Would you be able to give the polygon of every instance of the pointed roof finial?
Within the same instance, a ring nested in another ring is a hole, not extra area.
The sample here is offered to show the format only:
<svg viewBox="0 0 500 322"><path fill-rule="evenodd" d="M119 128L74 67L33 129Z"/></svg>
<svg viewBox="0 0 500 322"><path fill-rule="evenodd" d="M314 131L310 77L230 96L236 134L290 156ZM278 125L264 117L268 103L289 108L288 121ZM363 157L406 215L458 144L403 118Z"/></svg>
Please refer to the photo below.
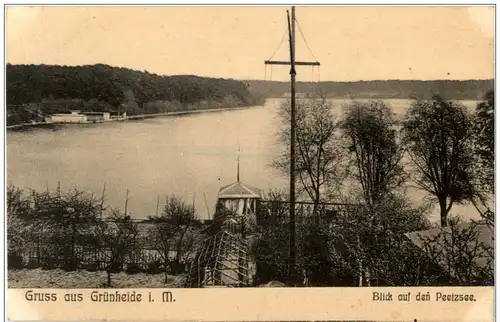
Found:
<svg viewBox="0 0 500 322"><path fill-rule="evenodd" d="M237 182L240 182L240 145L238 142L238 146L237 163Z"/></svg>

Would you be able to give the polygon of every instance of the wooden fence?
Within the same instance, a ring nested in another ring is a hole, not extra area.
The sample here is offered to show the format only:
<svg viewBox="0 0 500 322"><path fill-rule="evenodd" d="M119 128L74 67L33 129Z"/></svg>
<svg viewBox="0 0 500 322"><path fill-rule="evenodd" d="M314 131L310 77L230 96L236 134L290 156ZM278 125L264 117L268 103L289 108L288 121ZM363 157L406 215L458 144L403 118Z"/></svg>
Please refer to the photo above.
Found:
<svg viewBox="0 0 500 322"><path fill-rule="evenodd" d="M27 244L25 250L20 254L15 254L22 257L23 265L29 268L42 267L51 268L64 267L65 261L68 257L64 252L65 245L55 245L45 242L36 242ZM94 246L89 246L79 242L73 245L73 256L78 268L89 268L101 270L105 270L110 265L112 256L112 250L108 247L98 248ZM129 245L122 261L124 269L129 265L134 265L146 270L151 263L158 263L160 266L164 261L162 254L156 249L149 246L146 237L142 237L136 243ZM171 262L175 257L176 251L171 250L167 256ZM59 251L54 249L59 247ZM68 245L66 248L72 247Z"/></svg>
<svg viewBox="0 0 500 322"><path fill-rule="evenodd" d="M57 232L52 228L41 225L37 228L30 226L26 227L19 233L23 241L23 245L14 250L10 249L8 255L8 263L10 268L36 268L41 267L47 269L62 268L67 267L69 261L74 269L82 269L103 270L110 266L113 260L122 269L132 266L138 267L143 270L147 270L153 264L160 267L167 263L172 262L176 256L175 245L175 238L170 241L171 247L166 260L163 255L165 251L160 251L152 241L147 228L154 224L149 223L137 222L138 234L130 237L128 242L119 244L120 250L113 249L97 242L97 238L88 227L78 230L73 235L71 231Z"/></svg>
<svg viewBox="0 0 500 322"><path fill-rule="evenodd" d="M9 267L15 257L16 267L34 268L39 267L51 268L64 267L69 260L75 269L79 268L106 269L111 263L112 253L112 249L96 242L96 235L92 233L93 225L85 222L80 230L76 229L76 235L72 235L70 231L59 231L55 238L51 238L56 233L44 224L25 226L22 235L25 241L24 245L14 252L9 252ZM155 223L138 220L132 220L137 227L138 234L126 245L119 245L124 248L123 255L119 260L120 264L125 270L127 266L135 266L145 270L153 264L161 264L170 261L176 257L175 242L172 242L171 251L167 254L169 259L165 260L150 236L149 230ZM350 204L328 203L315 204L310 202L296 202L296 219L297 227L308 224L333 225L345 224L346 215L351 211L355 211L361 206ZM256 224L263 227L272 225L279 226L286 226L289 221L289 201L261 201L256 216ZM211 223L196 222L194 226L198 228L199 233ZM197 236L198 239L203 236Z"/></svg>
<svg viewBox="0 0 500 322"><path fill-rule="evenodd" d="M295 203L295 216L297 225L312 224L316 224L339 225L346 224L348 218L348 214L360 210L362 206L358 204L336 203L323 203L315 204L312 202L301 202ZM277 225L283 225L289 223L289 213L290 201L261 201L257 217L257 223L262 226Z"/></svg>

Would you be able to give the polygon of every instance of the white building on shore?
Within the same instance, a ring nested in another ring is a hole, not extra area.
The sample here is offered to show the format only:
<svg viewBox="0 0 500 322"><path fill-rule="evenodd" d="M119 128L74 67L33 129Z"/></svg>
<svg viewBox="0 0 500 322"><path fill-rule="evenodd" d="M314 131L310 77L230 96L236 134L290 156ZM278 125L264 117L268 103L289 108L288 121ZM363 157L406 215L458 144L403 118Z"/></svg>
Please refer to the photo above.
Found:
<svg viewBox="0 0 500 322"><path fill-rule="evenodd" d="M109 121L110 119L110 113L108 112L80 112L87 117L87 121L92 122L96 122Z"/></svg>
<svg viewBox="0 0 500 322"><path fill-rule="evenodd" d="M53 123L80 123L99 122L110 121L111 119L110 112L89 112L73 111L68 114L54 114L50 116L49 121Z"/></svg>
<svg viewBox="0 0 500 322"><path fill-rule="evenodd" d="M54 114L50 116L50 121L53 123L83 123L87 122L87 116L83 114L82 114L78 111L73 111L69 114Z"/></svg>

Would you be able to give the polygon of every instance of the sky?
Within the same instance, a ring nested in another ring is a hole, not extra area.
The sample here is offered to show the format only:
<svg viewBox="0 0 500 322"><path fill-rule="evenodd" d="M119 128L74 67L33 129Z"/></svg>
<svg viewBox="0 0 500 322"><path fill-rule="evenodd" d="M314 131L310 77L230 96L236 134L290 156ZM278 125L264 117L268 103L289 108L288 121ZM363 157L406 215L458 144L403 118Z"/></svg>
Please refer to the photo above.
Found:
<svg viewBox="0 0 500 322"><path fill-rule="evenodd" d="M110 7L39 7L8 7L6 14L6 62L13 64L36 64L83 65L99 63L128 68L164 75L192 74L202 76L241 79L289 80L289 69L285 66L264 67L264 61L274 55L274 60L288 60L286 7ZM298 81L342 81L404 79L426 80L437 79L489 79L494 77L494 7L349 7L331 6L327 7L297 7L297 21L313 54L307 48L298 27L296 59L302 61L320 61L321 68L298 67Z"/></svg>

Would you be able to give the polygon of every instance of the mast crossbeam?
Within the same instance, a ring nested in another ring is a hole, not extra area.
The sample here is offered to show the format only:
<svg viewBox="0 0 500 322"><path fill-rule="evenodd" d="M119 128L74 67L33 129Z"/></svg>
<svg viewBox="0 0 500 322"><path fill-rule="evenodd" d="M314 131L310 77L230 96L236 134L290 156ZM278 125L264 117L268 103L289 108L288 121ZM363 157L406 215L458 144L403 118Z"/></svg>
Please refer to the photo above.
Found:
<svg viewBox="0 0 500 322"><path fill-rule="evenodd" d="M264 63L267 65L285 65L290 66L292 62L288 61L274 61L266 60ZM320 63L318 62L305 62L298 61L294 62L294 65L311 66L320 66Z"/></svg>

